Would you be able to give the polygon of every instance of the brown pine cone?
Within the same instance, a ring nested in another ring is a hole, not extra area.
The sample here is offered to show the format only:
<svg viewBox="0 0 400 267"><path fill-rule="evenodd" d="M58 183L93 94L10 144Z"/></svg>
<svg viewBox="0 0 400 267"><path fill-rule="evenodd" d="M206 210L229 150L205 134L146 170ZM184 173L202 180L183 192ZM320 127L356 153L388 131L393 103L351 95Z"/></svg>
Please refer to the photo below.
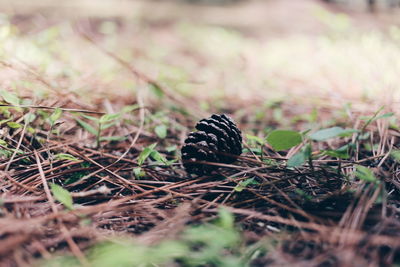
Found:
<svg viewBox="0 0 400 267"><path fill-rule="evenodd" d="M197 161L220 163L226 163L228 164L234 162L242 152L242 141L241 132L231 118L224 114L220 115L214 114L209 118L200 120L195 127L198 131L189 134L181 151L183 164L188 173L191 173L201 175L209 173L217 168L216 166L199 163Z"/></svg>

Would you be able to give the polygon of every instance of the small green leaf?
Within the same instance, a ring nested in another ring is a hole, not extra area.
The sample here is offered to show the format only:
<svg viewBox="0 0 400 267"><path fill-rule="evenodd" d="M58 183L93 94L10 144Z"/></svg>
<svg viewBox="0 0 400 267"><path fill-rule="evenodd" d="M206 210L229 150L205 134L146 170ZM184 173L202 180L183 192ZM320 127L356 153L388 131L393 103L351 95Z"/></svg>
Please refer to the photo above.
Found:
<svg viewBox="0 0 400 267"><path fill-rule="evenodd" d="M157 143L153 143L155 144L152 144L147 147L142 151L138 157L138 164L141 165L144 163L144 162L150 155L154 150L155 146L156 148Z"/></svg>
<svg viewBox="0 0 400 267"><path fill-rule="evenodd" d="M106 114L101 117L99 121L99 122L103 124L104 123L111 122L109 121L114 121L120 118L121 117L121 113L116 113L114 114Z"/></svg>
<svg viewBox="0 0 400 267"><path fill-rule="evenodd" d="M352 134L359 131L352 129L344 129L340 127L330 127L332 128L328 128L320 130L310 135L309 136L310 139L317 141L323 141L331 138L347 136L347 135Z"/></svg>
<svg viewBox="0 0 400 267"><path fill-rule="evenodd" d="M22 128L22 125L20 123L14 122L10 121L12 122L7 122L7 126L14 129Z"/></svg>
<svg viewBox="0 0 400 267"><path fill-rule="evenodd" d="M94 127L87 123L79 119L76 119L76 120L80 126L86 130L88 132L92 134L97 136L98 132Z"/></svg>
<svg viewBox="0 0 400 267"><path fill-rule="evenodd" d="M32 122L36 119L36 115L31 113L26 113L28 114L24 115L24 120L25 124L28 124Z"/></svg>
<svg viewBox="0 0 400 267"><path fill-rule="evenodd" d="M7 142L1 139L0 140L0 145L3 146L7 146Z"/></svg>
<svg viewBox="0 0 400 267"><path fill-rule="evenodd" d="M65 189L59 185L52 183L54 184L50 184L51 190L53 194L55 199L64 205L67 209L72 210L73 208L73 200L70 192Z"/></svg>
<svg viewBox="0 0 400 267"><path fill-rule="evenodd" d="M57 108L56 108L50 116L49 118L51 125L55 125L54 124L61 116L63 111L61 110L63 109Z"/></svg>
<svg viewBox="0 0 400 267"><path fill-rule="evenodd" d="M68 154L60 153L58 155L57 153L54 157L55 159L62 160L77 161L79 161L79 159L78 159L72 155Z"/></svg>
<svg viewBox="0 0 400 267"><path fill-rule="evenodd" d="M391 153L391 157L399 163L400 163L400 150L393 150Z"/></svg>
<svg viewBox="0 0 400 267"><path fill-rule="evenodd" d="M164 93L162 89L157 85L153 84L150 84L149 86L151 90L158 98L162 99L164 97Z"/></svg>
<svg viewBox="0 0 400 267"><path fill-rule="evenodd" d="M166 152L170 153L176 151L178 149L177 145L173 145L169 146L165 148Z"/></svg>
<svg viewBox="0 0 400 267"><path fill-rule="evenodd" d="M0 95L3 99L6 102L12 105L18 106L20 104L20 100L17 95L8 91L4 90L0 90Z"/></svg>
<svg viewBox="0 0 400 267"><path fill-rule="evenodd" d="M139 107L139 105L135 104L136 105L131 105L123 107L122 111L120 112L124 113L128 113L138 109Z"/></svg>
<svg viewBox="0 0 400 267"><path fill-rule="evenodd" d="M335 150L326 150L322 151L322 154L342 159L347 159L351 156L348 153L349 147L351 147L351 145L347 144Z"/></svg>
<svg viewBox="0 0 400 267"><path fill-rule="evenodd" d="M86 114L80 113L78 113L79 115L80 116L87 119L95 122L99 122L99 118L95 117L96 116L91 116Z"/></svg>
<svg viewBox="0 0 400 267"><path fill-rule="evenodd" d="M137 167L133 169L134 174L137 179L138 179L142 178L145 174L145 173L142 169L141 167Z"/></svg>
<svg viewBox="0 0 400 267"><path fill-rule="evenodd" d="M117 122L115 121L113 121L108 123L102 124L100 122L100 129L103 130L107 129L115 125L116 125Z"/></svg>
<svg viewBox="0 0 400 267"><path fill-rule="evenodd" d="M289 149L301 143L302 142L302 138L301 134L295 131L287 130L274 130L268 135L267 140L270 145L276 150L278 151L285 150Z"/></svg>
<svg viewBox="0 0 400 267"><path fill-rule="evenodd" d="M150 157L160 163L162 163L166 165L168 165L169 164L165 157L162 156L158 151L154 150L153 150L150 155Z"/></svg>
<svg viewBox="0 0 400 267"><path fill-rule="evenodd" d="M378 116L368 117L361 117L361 120L365 120L371 122L381 119L389 118L395 115L395 113L391 112L389 112Z"/></svg>
<svg viewBox="0 0 400 267"><path fill-rule="evenodd" d="M240 182L235 186L234 191L238 192L242 192L248 185L259 184L254 178L250 178Z"/></svg>
<svg viewBox="0 0 400 267"><path fill-rule="evenodd" d="M156 126L154 130L158 137L162 139L166 138L167 134L167 129L166 125L162 124L157 126Z"/></svg>
<svg viewBox="0 0 400 267"><path fill-rule="evenodd" d="M373 172L368 168L361 165L356 165L356 171L355 173L356 177L367 182L378 183L379 183L379 181L375 176Z"/></svg>

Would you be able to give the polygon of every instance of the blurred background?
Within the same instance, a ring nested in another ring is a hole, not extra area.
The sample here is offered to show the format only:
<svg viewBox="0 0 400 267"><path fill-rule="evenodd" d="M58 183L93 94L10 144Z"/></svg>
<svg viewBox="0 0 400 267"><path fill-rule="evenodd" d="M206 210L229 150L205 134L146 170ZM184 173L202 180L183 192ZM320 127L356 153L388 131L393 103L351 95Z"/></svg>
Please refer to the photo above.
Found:
<svg viewBox="0 0 400 267"><path fill-rule="evenodd" d="M289 100L339 107L351 103L364 102L368 105L398 105L400 77L400 0L168 0L103 0L99 1L83 0L56 1L46 0L26 1L22 0L4 1L0 1L0 58L4 68L0 74L2 86L13 88L21 93L33 93L38 100L48 95L49 91L75 94L89 106L104 97L118 101L133 101L135 92L140 84L112 56L122 59L138 71L170 88L173 94L192 99L203 109L234 102L239 105L251 103L267 105L284 100ZM147 90L146 101L157 100L157 90ZM65 99L56 99L58 104Z"/></svg>

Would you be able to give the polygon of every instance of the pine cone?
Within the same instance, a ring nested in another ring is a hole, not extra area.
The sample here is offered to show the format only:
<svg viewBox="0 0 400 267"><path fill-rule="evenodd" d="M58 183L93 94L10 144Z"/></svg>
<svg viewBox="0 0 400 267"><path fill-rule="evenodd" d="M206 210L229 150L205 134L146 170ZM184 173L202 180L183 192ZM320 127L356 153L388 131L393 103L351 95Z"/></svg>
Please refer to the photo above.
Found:
<svg viewBox="0 0 400 267"><path fill-rule="evenodd" d="M182 155L183 164L188 173L191 173L201 175L209 173L217 168L216 166L198 163L196 163L197 161L221 163L231 163L235 161L237 157L242 153L242 141L241 132L231 118L224 114L220 115L213 114L210 118L200 120L195 127L198 131L189 134L181 151Z"/></svg>

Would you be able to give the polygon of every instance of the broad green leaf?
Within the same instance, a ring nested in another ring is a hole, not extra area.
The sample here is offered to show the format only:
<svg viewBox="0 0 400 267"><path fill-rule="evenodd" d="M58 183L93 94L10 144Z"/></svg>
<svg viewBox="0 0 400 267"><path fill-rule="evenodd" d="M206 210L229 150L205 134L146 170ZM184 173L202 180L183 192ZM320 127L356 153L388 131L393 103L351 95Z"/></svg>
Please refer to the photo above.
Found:
<svg viewBox="0 0 400 267"><path fill-rule="evenodd" d="M0 95L3 99L6 102L13 105L18 106L20 104L20 100L17 95L8 91L4 90L0 90Z"/></svg>
<svg viewBox="0 0 400 267"><path fill-rule="evenodd" d="M73 209L73 200L70 192L65 189L59 185L52 183L54 184L50 184L52 193L53 193L55 199L61 203L67 208L71 210Z"/></svg>
<svg viewBox="0 0 400 267"><path fill-rule="evenodd" d="M290 168L298 167L302 165L306 162L307 158L304 151L302 150L292 156L287 162L287 167Z"/></svg>
<svg viewBox="0 0 400 267"><path fill-rule="evenodd" d="M61 116L63 111L61 110L63 109L57 108L56 108L50 116L49 119L51 124L54 125L54 124Z"/></svg>
<svg viewBox="0 0 400 267"><path fill-rule="evenodd" d="M360 165L356 165L356 171L355 173L356 177L367 182L378 183L380 183L379 182L372 171L372 170L364 166Z"/></svg>
<svg viewBox="0 0 400 267"><path fill-rule="evenodd" d="M98 132L94 127L87 123L79 119L76 119L76 120L80 126L90 133L97 136Z"/></svg>
<svg viewBox="0 0 400 267"><path fill-rule="evenodd" d="M344 129L340 127L330 127L332 128L323 129L318 131L314 133L309 135L309 138L316 141L323 141L332 138L345 136L351 134L355 132L357 132L357 130L351 129Z"/></svg>
<svg viewBox="0 0 400 267"><path fill-rule="evenodd" d="M58 155L57 153L54 157L55 159L62 160L77 161L79 161L79 159L78 159L72 155L68 154L60 153Z"/></svg>
<svg viewBox="0 0 400 267"><path fill-rule="evenodd" d="M270 145L276 150L278 151L285 150L289 149L301 143L302 142L302 138L301 134L295 131L287 130L274 130L268 135L267 140Z"/></svg>
<svg viewBox="0 0 400 267"><path fill-rule="evenodd" d="M287 167L290 168L298 167L302 165L309 159L311 159L312 148L310 144L306 144L301 150L290 158L287 163Z"/></svg>
<svg viewBox="0 0 400 267"><path fill-rule="evenodd" d="M14 129L22 128L22 125L20 123L14 122L7 122L7 126Z"/></svg>
<svg viewBox="0 0 400 267"><path fill-rule="evenodd" d="M157 126L156 126L154 130L158 137L162 139L166 138L167 134L167 129L166 125L162 124Z"/></svg>
<svg viewBox="0 0 400 267"><path fill-rule="evenodd" d="M155 144L152 144L147 147L142 151L138 157L138 164L141 165L144 163L144 162L150 155L154 150L155 146L156 148L157 143L153 143Z"/></svg>

